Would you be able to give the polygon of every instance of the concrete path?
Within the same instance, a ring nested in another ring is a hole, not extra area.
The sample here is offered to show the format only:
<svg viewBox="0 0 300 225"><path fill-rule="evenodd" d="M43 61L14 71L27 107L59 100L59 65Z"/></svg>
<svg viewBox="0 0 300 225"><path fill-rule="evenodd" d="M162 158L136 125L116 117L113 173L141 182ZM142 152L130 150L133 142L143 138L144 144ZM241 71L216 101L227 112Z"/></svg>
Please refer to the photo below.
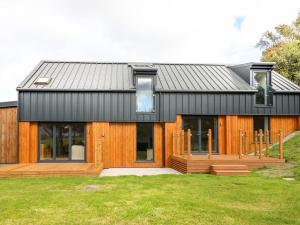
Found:
<svg viewBox="0 0 300 225"><path fill-rule="evenodd" d="M170 168L112 168L108 169L105 169L101 172L100 177L111 176L126 176L130 175L139 176L151 175L170 174L181 174L181 173L177 171Z"/></svg>

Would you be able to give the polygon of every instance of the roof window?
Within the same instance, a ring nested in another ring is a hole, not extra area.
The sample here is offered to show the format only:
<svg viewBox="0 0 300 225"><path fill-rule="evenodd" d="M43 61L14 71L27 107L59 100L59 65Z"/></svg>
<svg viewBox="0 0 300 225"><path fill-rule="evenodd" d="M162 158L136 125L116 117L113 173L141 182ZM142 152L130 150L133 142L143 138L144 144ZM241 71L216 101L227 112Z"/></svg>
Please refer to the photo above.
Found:
<svg viewBox="0 0 300 225"><path fill-rule="evenodd" d="M35 80L34 84L41 85L45 85L50 83L51 79L52 78L46 77L40 77L38 78L36 79L38 80Z"/></svg>

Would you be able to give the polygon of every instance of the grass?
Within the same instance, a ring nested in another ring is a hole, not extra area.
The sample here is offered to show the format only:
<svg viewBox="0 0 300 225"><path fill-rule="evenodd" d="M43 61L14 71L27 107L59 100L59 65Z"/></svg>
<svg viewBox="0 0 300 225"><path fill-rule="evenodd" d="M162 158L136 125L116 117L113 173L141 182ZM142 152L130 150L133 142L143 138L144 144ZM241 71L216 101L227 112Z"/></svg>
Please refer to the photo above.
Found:
<svg viewBox="0 0 300 225"><path fill-rule="evenodd" d="M285 157L287 163L285 165L277 167L269 168L261 172L263 173L281 176L291 177L295 177L298 180L300 180L300 134L298 134L290 139L286 142L285 142L283 147L284 151L284 159ZM278 157L279 152L278 148L280 147L277 144L270 149L270 156L277 157Z"/></svg>
<svg viewBox="0 0 300 225"><path fill-rule="evenodd" d="M300 224L300 183L299 176L300 148L300 135L285 143L285 156L292 165L295 172L296 181L286 181L278 177L266 177L254 172L248 177L218 177L204 174L186 175L168 175L137 177L132 176L99 178L89 177L53 177L0 179L0 224L38 224L42 225L47 224L128 224L138 225L149 224L231 224L257 224ZM99 190L93 191L84 190L85 185L101 185ZM270 154L276 154L276 149L272 149Z"/></svg>

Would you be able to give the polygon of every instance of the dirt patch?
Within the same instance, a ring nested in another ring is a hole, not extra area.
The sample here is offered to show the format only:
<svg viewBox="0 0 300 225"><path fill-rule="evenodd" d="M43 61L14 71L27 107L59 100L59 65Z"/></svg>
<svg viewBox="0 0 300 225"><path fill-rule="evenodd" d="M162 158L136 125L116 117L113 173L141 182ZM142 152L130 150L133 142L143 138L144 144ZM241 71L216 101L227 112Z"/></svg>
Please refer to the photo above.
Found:
<svg viewBox="0 0 300 225"><path fill-rule="evenodd" d="M84 186L82 189L82 190L87 191L94 191L102 189L102 185L86 185L88 186Z"/></svg>
<svg viewBox="0 0 300 225"><path fill-rule="evenodd" d="M294 165L290 163L283 163L285 164L270 167L266 167L257 171L257 173L264 176L273 177L294 177L294 171L293 173Z"/></svg>

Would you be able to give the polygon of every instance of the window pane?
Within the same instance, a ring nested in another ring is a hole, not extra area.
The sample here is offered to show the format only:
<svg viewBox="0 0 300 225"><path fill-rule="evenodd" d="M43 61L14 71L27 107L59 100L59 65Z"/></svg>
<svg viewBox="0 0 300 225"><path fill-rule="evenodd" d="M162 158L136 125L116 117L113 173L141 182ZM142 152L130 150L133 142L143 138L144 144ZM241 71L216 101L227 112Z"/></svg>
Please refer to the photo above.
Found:
<svg viewBox="0 0 300 225"><path fill-rule="evenodd" d="M260 132L259 131L260 129L264 130L264 117L262 116L255 116L254 119L254 131Z"/></svg>
<svg viewBox="0 0 300 225"><path fill-rule="evenodd" d="M85 149L84 134L84 126L82 125L72 125L72 143L71 147L72 155L71 153L72 159L73 160L84 160Z"/></svg>
<svg viewBox="0 0 300 225"><path fill-rule="evenodd" d="M217 134L216 136L217 128L217 117L211 116L183 116L183 128L186 132L187 129L191 129L191 148L192 152L197 153L207 153L208 149L208 130L211 129L212 131L212 143L213 151L217 152Z"/></svg>
<svg viewBox="0 0 300 225"><path fill-rule="evenodd" d="M68 160L69 158L69 125L56 125L56 160Z"/></svg>
<svg viewBox="0 0 300 225"><path fill-rule="evenodd" d="M256 87L258 91L256 94L256 104L266 104L267 86L267 72L255 72L254 75L254 84Z"/></svg>
<svg viewBox="0 0 300 225"><path fill-rule="evenodd" d="M139 77L138 79L137 77L137 93L136 91L137 99L137 112L152 112L154 108L153 101L153 91L152 78L143 78Z"/></svg>
<svg viewBox="0 0 300 225"><path fill-rule="evenodd" d="M192 136L191 137L191 151L200 151L200 149L201 149L199 144L200 144L199 138L200 134L199 129L199 117L195 116L184 116L183 119L183 128L185 131L190 128Z"/></svg>
<svg viewBox="0 0 300 225"><path fill-rule="evenodd" d="M202 117L201 118L201 150L207 152L208 152L208 130L211 129L212 131L212 149L215 150L216 150L215 135L215 131L214 127L215 123L215 117L208 116L204 116Z"/></svg>
<svg viewBox="0 0 300 225"><path fill-rule="evenodd" d="M53 130L52 125L50 125L42 124L44 125L40 125L40 160L52 160L53 158Z"/></svg>
<svg viewBox="0 0 300 225"><path fill-rule="evenodd" d="M137 161L150 161L154 160L153 140L153 124L151 123L137 123L137 152L136 157Z"/></svg>
<svg viewBox="0 0 300 225"><path fill-rule="evenodd" d="M259 132L260 128L263 132L268 129L269 131L269 120L268 116L254 116L254 131L255 131Z"/></svg>

